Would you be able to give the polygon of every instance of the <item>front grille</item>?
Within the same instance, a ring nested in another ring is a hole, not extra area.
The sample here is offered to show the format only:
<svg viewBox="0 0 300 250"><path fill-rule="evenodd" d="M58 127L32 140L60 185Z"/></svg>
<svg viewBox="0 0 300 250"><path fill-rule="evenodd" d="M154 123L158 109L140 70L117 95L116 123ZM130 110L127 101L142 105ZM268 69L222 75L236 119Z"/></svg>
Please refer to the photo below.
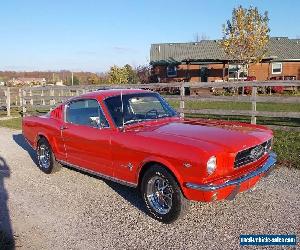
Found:
<svg viewBox="0 0 300 250"><path fill-rule="evenodd" d="M271 139L263 143L250 148L244 150L239 152L236 156L234 164L234 168L238 168L245 165L256 161L260 159L263 155L267 153L271 150L272 141Z"/></svg>

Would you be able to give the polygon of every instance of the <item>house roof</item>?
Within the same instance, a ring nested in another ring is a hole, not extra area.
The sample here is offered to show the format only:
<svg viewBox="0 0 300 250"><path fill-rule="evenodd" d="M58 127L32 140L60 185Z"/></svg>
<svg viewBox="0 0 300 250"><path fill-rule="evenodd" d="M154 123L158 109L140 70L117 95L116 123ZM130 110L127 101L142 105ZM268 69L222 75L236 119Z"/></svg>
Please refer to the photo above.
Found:
<svg viewBox="0 0 300 250"><path fill-rule="evenodd" d="M221 47L218 44L218 40L203 40L199 42L181 43L170 43L152 44L150 52L150 64L174 64L182 62L187 60L194 61L228 61L228 58ZM268 50L265 58L271 58L275 61L300 60L300 39L290 39L286 37L271 37L267 46Z"/></svg>

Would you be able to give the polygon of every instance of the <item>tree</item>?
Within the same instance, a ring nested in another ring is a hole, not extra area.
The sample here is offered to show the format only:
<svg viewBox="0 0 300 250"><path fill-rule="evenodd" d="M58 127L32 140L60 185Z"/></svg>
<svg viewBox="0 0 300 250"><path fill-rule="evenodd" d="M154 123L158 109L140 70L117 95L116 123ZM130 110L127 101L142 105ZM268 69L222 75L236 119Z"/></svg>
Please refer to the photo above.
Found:
<svg viewBox="0 0 300 250"><path fill-rule="evenodd" d="M133 67L128 64L127 64L123 67L113 66L108 73L108 79L109 83L116 84L125 84L129 83L130 84L134 84L139 82L139 79L137 74L137 70L132 68Z"/></svg>
<svg viewBox="0 0 300 250"><path fill-rule="evenodd" d="M109 73L108 72L109 77L108 79L110 84L127 84L128 82L128 72L126 68L124 67L113 66L112 68L111 66Z"/></svg>
<svg viewBox="0 0 300 250"><path fill-rule="evenodd" d="M100 73L98 74L99 80L99 84L108 84L109 82L109 74L107 73Z"/></svg>
<svg viewBox="0 0 300 250"><path fill-rule="evenodd" d="M135 84L139 82L138 76L137 74L137 70L132 68L133 67L128 64L127 63L124 67L126 71L127 75L128 83L133 84Z"/></svg>
<svg viewBox="0 0 300 250"><path fill-rule="evenodd" d="M99 84L100 80L98 76L95 74L92 75L87 78L88 83L91 84L96 84L94 85Z"/></svg>
<svg viewBox="0 0 300 250"><path fill-rule="evenodd" d="M80 83L80 81L78 77L77 76L73 76L73 85L79 85ZM69 77L67 83L67 85L72 85L72 77Z"/></svg>
<svg viewBox="0 0 300 250"><path fill-rule="evenodd" d="M145 84L150 83L151 75L151 70L150 66L144 65L146 66L138 66L136 70L137 71L137 75L140 83Z"/></svg>
<svg viewBox="0 0 300 250"><path fill-rule="evenodd" d="M251 7L247 9L240 6L238 8L234 8L232 14L231 20L228 20L226 24L223 25L223 38L220 42L220 46L223 48L229 59L243 65L247 65L251 63L256 63L261 61L267 51L267 44L269 40L269 32L268 21L269 23L268 13L260 14L256 7Z"/></svg>

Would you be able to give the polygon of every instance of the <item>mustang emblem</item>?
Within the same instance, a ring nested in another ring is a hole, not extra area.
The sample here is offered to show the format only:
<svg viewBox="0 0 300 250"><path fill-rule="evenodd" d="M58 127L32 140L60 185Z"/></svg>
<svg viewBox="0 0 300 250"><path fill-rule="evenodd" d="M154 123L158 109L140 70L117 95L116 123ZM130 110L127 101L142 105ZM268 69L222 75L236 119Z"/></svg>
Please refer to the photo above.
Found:
<svg viewBox="0 0 300 250"><path fill-rule="evenodd" d="M266 149L262 146L260 145L258 146L257 146L251 150L250 154L250 158L253 159L258 159L264 154L265 150Z"/></svg>
<svg viewBox="0 0 300 250"><path fill-rule="evenodd" d="M130 161L127 165L122 164L121 166L127 168L131 171L132 171L133 167L133 165Z"/></svg>

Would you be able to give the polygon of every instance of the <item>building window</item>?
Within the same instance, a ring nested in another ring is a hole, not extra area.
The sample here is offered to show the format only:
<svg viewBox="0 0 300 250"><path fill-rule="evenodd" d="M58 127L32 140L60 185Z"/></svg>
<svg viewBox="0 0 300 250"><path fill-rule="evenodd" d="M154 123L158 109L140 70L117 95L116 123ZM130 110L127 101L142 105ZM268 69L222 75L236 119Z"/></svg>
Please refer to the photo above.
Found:
<svg viewBox="0 0 300 250"><path fill-rule="evenodd" d="M176 77L177 75L177 67L172 65L169 65L167 68L167 77Z"/></svg>
<svg viewBox="0 0 300 250"><path fill-rule="evenodd" d="M229 79L232 80L242 80L247 79L248 73L248 65L229 65L228 71Z"/></svg>
<svg viewBox="0 0 300 250"><path fill-rule="evenodd" d="M272 74L281 74L282 72L282 63L272 63Z"/></svg>

